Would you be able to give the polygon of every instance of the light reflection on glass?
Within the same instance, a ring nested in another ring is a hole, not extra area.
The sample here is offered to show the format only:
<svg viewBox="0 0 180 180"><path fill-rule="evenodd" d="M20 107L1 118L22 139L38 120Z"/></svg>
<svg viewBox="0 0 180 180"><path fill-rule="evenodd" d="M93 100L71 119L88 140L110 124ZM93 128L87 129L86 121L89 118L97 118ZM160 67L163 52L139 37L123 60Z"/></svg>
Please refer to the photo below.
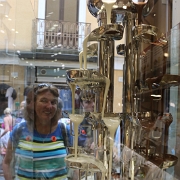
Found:
<svg viewBox="0 0 180 180"><path fill-rule="evenodd" d="M133 3L138 4L140 5L145 4L149 1L147 0L133 0Z"/></svg>

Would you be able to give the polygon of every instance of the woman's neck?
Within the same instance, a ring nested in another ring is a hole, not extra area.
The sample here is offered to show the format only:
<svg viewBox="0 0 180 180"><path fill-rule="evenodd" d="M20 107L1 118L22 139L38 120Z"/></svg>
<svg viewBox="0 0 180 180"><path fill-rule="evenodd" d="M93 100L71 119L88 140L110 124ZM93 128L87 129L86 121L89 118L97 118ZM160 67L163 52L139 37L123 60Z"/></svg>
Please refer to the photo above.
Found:
<svg viewBox="0 0 180 180"><path fill-rule="evenodd" d="M51 124L53 123L43 124L36 122L35 124L35 128L38 133L43 134L47 134L53 132L57 126L57 124L55 125Z"/></svg>
<svg viewBox="0 0 180 180"><path fill-rule="evenodd" d="M41 125L35 124L35 128L38 133L43 134L47 134L51 133L51 126L50 125L46 126L48 125Z"/></svg>

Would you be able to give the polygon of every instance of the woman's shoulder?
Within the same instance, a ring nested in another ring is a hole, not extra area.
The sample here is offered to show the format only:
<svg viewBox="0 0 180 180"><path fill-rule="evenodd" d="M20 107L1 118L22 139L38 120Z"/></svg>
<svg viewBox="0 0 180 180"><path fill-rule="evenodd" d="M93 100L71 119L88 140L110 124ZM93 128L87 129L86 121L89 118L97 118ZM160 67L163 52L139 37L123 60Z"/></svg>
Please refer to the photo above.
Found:
<svg viewBox="0 0 180 180"><path fill-rule="evenodd" d="M63 135L66 131L65 125L61 122L58 122L57 126L55 130L55 131L52 132L52 134L57 135L61 135L62 134Z"/></svg>
<svg viewBox="0 0 180 180"><path fill-rule="evenodd" d="M21 122L17 124L13 127L13 130L16 131L20 129L26 129L27 128L27 124L26 121L22 121L24 122Z"/></svg>
<svg viewBox="0 0 180 180"><path fill-rule="evenodd" d="M60 122L59 121L54 132L57 133L58 131L58 134L60 130L61 132L61 127L62 123Z"/></svg>
<svg viewBox="0 0 180 180"><path fill-rule="evenodd" d="M27 126L27 122L25 121L22 121L16 125L23 126Z"/></svg>
<svg viewBox="0 0 180 180"><path fill-rule="evenodd" d="M12 130L11 135L17 138L18 140L22 135L27 134L31 134L31 133L28 128L27 122L25 121L26 122L22 122L15 125Z"/></svg>
<svg viewBox="0 0 180 180"><path fill-rule="evenodd" d="M4 120L8 121L7 120L11 118L8 116L4 116Z"/></svg>

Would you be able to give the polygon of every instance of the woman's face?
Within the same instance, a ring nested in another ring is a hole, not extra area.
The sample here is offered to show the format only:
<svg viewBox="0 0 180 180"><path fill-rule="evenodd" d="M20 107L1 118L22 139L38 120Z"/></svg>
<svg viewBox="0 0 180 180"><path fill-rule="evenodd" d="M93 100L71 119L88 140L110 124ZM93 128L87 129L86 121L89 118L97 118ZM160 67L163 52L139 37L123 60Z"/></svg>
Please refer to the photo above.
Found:
<svg viewBox="0 0 180 180"><path fill-rule="evenodd" d="M82 103L83 111L86 112L93 112L94 110L94 100L89 100L91 101L83 101Z"/></svg>
<svg viewBox="0 0 180 180"><path fill-rule="evenodd" d="M36 120L38 122L45 125L50 123L52 118L53 118L57 110L57 108L58 98L54 96L51 92L47 91L43 92L42 92L38 94L36 100L35 104Z"/></svg>

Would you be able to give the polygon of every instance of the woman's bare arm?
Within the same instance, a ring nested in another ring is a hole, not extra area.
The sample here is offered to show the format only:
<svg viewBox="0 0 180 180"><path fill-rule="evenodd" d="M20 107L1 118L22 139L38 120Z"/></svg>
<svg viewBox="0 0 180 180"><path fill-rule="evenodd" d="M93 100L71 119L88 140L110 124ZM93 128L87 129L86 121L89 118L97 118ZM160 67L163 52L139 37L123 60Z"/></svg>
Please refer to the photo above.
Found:
<svg viewBox="0 0 180 180"><path fill-rule="evenodd" d="M12 160L13 154L14 152L11 140L10 141L9 139L8 144L5 157L3 161L3 171L5 180L12 180L12 172L11 165L10 165Z"/></svg>
<svg viewBox="0 0 180 180"><path fill-rule="evenodd" d="M4 130L0 137L2 137L10 130L8 118L6 116L4 119Z"/></svg>

